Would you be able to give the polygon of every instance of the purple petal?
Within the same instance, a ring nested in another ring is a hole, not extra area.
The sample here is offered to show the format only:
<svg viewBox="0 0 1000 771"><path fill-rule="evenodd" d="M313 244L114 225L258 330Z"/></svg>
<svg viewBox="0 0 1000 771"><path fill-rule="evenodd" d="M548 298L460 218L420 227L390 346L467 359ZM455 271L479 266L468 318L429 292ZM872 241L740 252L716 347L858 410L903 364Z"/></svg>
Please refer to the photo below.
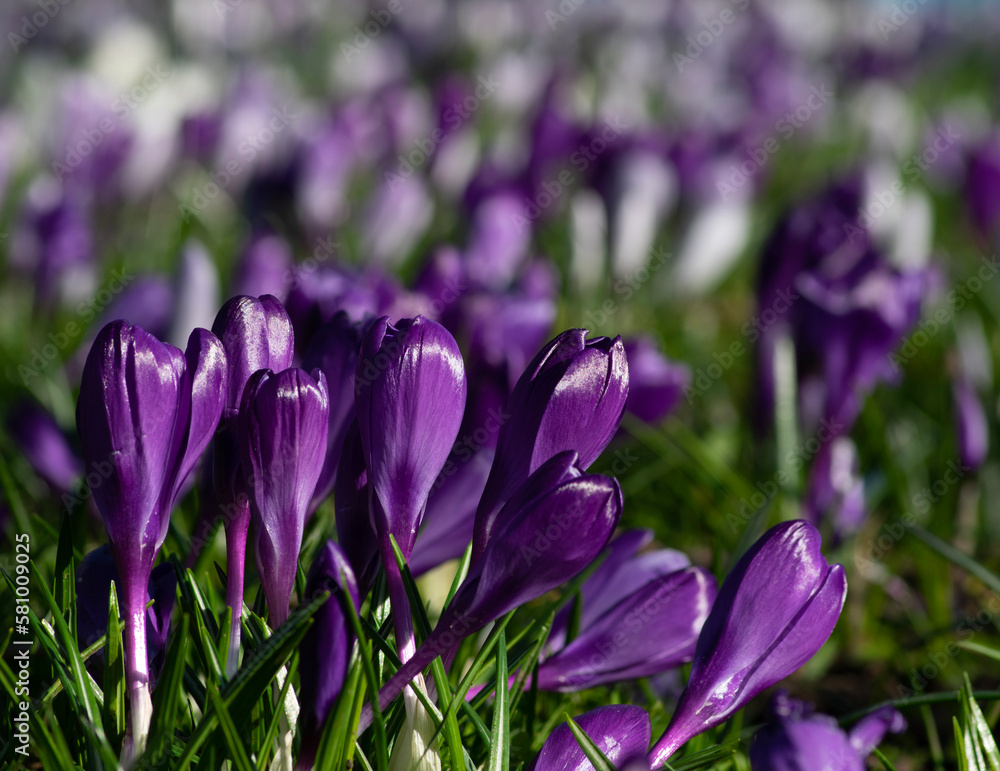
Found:
<svg viewBox="0 0 1000 771"><path fill-rule="evenodd" d="M809 660L829 637L839 617L846 594L846 582L842 565L829 566L820 551L820 535L813 526L800 520L775 526L757 541L726 578L700 636L688 683L666 732L653 750L653 765L660 764L688 739L726 720L761 691L789 675Z"/></svg>
<svg viewBox="0 0 1000 771"><path fill-rule="evenodd" d="M953 392L955 407L957 442L962 464L974 468L980 467L987 457L989 448L989 429L985 411L979 398L971 384L963 380L953 383Z"/></svg>
<svg viewBox="0 0 1000 771"><path fill-rule="evenodd" d="M611 682L655 675L691 659L699 634L711 607L716 591L714 578L701 568L687 568L656 579L627 596L588 626L567 646L540 664L538 671L538 687L544 690L573 691Z"/></svg>
<svg viewBox="0 0 1000 771"><path fill-rule="evenodd" d="M648 747L651 734L651 726L648 714L641 708L629 705L614 705L597 708L574 719L583 731L618 768L633 760L638 755L644 755ZM593 768L567 724L563 723L557 727L550 735L537 756L528 767L526 771L585 771Z"/></svg>
<svg viewBox="0 0 1000 771"><path fill-rule="evenodd" d="M691 378L690 369L685 365L672 362L664 356L650 338L642 337L637 339L625 341L624 345L628 363L629 379L629 391L626 409L642 421L651 424L658 423L675 408Z"/></svg>
<svg viewBox="0 0 1000 771"><path fill-rule="evenodd" d="M308 575L305 592L307 599L325 591L331 591L331 596L315 614L313 622L300 645L301 688L298 696L303 712L304 741L318 740L317 732L321 729L343 686L350 659L353 635L349 619L350 607L347 601L349 595L355 609L360 608L360 598L354 575L346 557L334 541L327 541L319 550Z"/></svg>
<svg viewBox="0 0 1000 771"><path fill-rule="evenodd" d="M890 706L885 706L867 716L857 723L848 733L850 744L862 758L867 757L881 742L887 732L900 733L906 729L907 725L906 721L902 714Z"/></svg>
<svg viewBox="0 0 1000 771"><path fill-rule="evenodd" d="M355 396L359 427L369 473L376 527L382 540L393 534L404 556L409 557L430 491L446 460L459 431L466 399L466 382L462 358L454 338L439 324L419 316L392 327L385 316L375 323L366 335L357 367Z"/></svg>
<svg viewBox="0 0 1000 771"><path fill-rule="evenodd" d="M330 395L330 408L327 453L313 500L313 508L318 507L332 492L346 432L355 418L354 388L356 367L361 343L361 333L358 325L352 323L345 312L341 311L319 329L310 341L303 358L303 367L310 370L319 368L326 377Z"/></svg>
<svg viewBox="0 0 1000 771"><path fill-rule="evenodd" d="M258 373L248 382L240 412L240 446L243 471L250 476L251 508L256 533L255 552L258 568L271 616L272 625L276 627L285 620L294 583L307 511L322 465L326 448L329 404L325 377L317 370L311 376L303 370L292 368L276 374Z"/></svg>
<svg viewBox="0 0 1000 771"><path fill-rule="evenodd" d="M479 556L493 520L503 504L531 473L556 454L566 451L577 451L581 468L586 469L605 448L618 429L628 394L628 368L621 339L597 338L587 341L585 329L566 331L544 347L528 366L515 387L506 410L511 416L500 429L495 461L477 512L475 558Z"/></svg>

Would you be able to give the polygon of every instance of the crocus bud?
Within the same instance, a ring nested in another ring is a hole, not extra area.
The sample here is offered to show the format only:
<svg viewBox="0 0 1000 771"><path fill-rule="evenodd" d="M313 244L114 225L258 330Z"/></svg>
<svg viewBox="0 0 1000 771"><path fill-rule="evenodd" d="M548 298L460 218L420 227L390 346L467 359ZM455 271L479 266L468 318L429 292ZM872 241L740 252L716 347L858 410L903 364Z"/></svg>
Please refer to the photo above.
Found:
<svg viewBox="0 0 1000 771"><path fill-rule="evenodd" d="M605 683L656 675L690 660L694 653L696 641L716 595L716 580L704 569L687 566L687 559L681 553L667 549L637 555L635 551L647 533L633 530L609 545L609 557L581 587L579 633L569 644L565 644L566 612L559 617L558 638L553 641L556 650L539 664L537 679L539 689L569 692ZM623 551L632 551L628 559L620 560ZM615 548L619 541L624 548Z"/></svg>
<svg viewBox="0 0 1000 771"><path fill-rule="evenodd" d="M222 342L229 364L229 386L226 392L226 406L214 446L213 469L216 502L225 526L227 554L227 604L232 611L227 672L232 677L238 665L244 585L246 544L250 523L250 503L240 466L240 452L238 442L238 411L247 382L255 372L265 369L283 371L291 365L294 339L291 323L281 303L273 296L265 295L259 298L240 296L232 298L221 307L213 325L213 331ZM215 520L216 512L207 509L202 515Z"/></svg>
<svg viewBox="0 0 1000 771"><path fill-rule="evenodd" d="M651 737L651 721L644 709L630 705L611 705L597 708L573 719L581 729L617 768L633 768L631 764L645 756ZM571 771L593 768L568 725L564 722L552 732L526 771Z"/></svg>
<svg viewBox="0 0 1000 771"><path fill-rule="evenodd" d="M866 717L849 732L842 731L834 718L820 714L814 714L810 706L779 692L775 697L772 707L773 718L769 724L757 732L750 753L752 771L811 771L815 769L834 769L838 771L864 771L866 758L881 741L887 731L897 733L905 729L906 723L902 715L891 707L885 707Z"/></svg>
<svg viewBox="0 0 1000 771"><path fill-rule="evenodd" d="M813 526L800 520L780 524L763 535L740 560L724 581L697 643L689 680L667 729L651 751L650 766L659 767L689 739L727 720L760 692L794 672L814 655L828 638L838 620L846 595L846 580L842 565L828 565L820 550L820 535Z"/></svg>
<svg viewBox="0 0 1000 771"><path fill-rule="evenodd" d="M525 480L546 461L561 452L571 450L578 453L578 465L585 470L609 443L619 426L628 395L628 368L621 338L610 339L603 337L585 340L586 330L574 329L563 333L546 345L528 366L515 386L506 410L511 416L500 429L495 460L477 511L473 556L477 559L481 556L494 520L504 503Z"/></svg>
<svg viewBox="0 0 1000 771"><path fill-rule="evenodd" d="M327 452L311 508L316 509L332 492L346 432L355 419L354 381L362 334L358 325L352 323L345 312L339 311L312 336L303 358L303 367L308 370L319 368L326 377L330 394L330 408Z"/></svg>
<svg viewBox="0 0 1000 771"><path fill-rule="evenodd" d="M647 337L640 337L624 343L628 363L629 381L629 390L626 408L628 412L648 424L656 424L669 414L677 404L691 380L690 369L685 365L670 361L662 354L653 340Z"/></svg>
<svg viewBox="0 0 1000 771"><path fill-rule="evenodd" d="M571 470L576 455L564 452L542 466L511 499L497 519L498 525L485 547L481 559L473 565L430 635L416 652L383 688L379 695L379 703L383 710L416 675L437 656L446 655L463 639L508 612L548 592L569 580L590 564L606 545L620 518L623 503L621 490L616 480L600 475L583 475L576 469ZM361 720L361 731L371 723L371 709L366 707Z"/></svg>
<svg viewBox="0 0 1000 771"><path fill-rule="evenodd" d="M306 596L310 598L325 591L331 592L330 598L316 611L313 622L300 645L301 688L299 694L303 727L303 751L298 760L311 759L318 746L321 730L342 689L347 673L354 638L348 615L351 611L347 599L348 595L356 610L361 605L354 574L345 555L333 541L327 541L320 549L309 572L306 584Z"/></svg>
<svg viewBox="0 0 1000 771"><path fill-rule="evenodd" d="M973 468L979 468L986 459L989 448L989 429L985 412L976 391L967 380L958 380L953 385L956 425L956 435L960 458L963 465Z"/></svg>
<svg viewBox="0 0 1000 771"><path fill-rule="evenodd" d="M126 677L131 698L133 745L125 754L141 752L148 730L151 707L149 696L144 616L148 584L154 560L166 536L171 510L181 486L208 444L221 416L227 383L226 359L220 340L202 328L192 332L186 353L159 341L140 328L116 320L100 331L85 365L77 409L77 422L86 467L102 469L103 481L92 488L93 498L101 515L122 582L121 601L125 623Z"/></svg>
<svg viewBox="0 0 1000 771"><path fill-rule="evenodd" d="M483 550L481 559L475 563L442 616L436 629L468 627L466 634L484 626L509 611L553 589L573 577L594 560L605 546L620 517L623 503L621 490L616 480L605 476L581 474L573 465L574 453L561 453L539 468L514 495L496 520L498 525Z"/></svg>
<svg viewBox="0 0 1000 771"><path fill-rule="evenodd" d="M365 336L357 366L355 396L359 428L371 485L373 518L385 562L391 559L388 536L394 536L404 556L409 557L430 491L447 458L458 433L466 400L466 380L462 358L454 338L439 324L419 316L414 319L403 319L394 328L385 316L374 323Z"/></svg>
<svg viewBox="0 0 1000 771"><path fill-rule="evenodd" d="M246 476L256 537L255 553L258 570L268 605L272 627L277 627L287 618L308 507L323 463L326 448L329 404L325 376L317 370L311 374L293 367L276 374L267 369L254 374L247 384L239 414L239 445L243 472Z"/></svg>

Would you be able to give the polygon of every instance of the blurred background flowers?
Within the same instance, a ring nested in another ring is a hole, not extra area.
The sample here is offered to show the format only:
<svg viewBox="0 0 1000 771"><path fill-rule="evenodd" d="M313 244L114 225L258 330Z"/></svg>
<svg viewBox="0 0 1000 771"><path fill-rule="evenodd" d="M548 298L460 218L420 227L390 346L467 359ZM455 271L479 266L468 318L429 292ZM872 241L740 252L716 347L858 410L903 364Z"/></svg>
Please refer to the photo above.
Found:
<svg viewBox="0 0 1000 771"><path fill-rule="evenodd" d="M462 350L469 387L458 439L433 489L411 563L418 574L462 555L493 458L503 453L507 397L541 346L564 328L585 328L627 356L630 374L625 424L591 470L618 477L624 494L623 525L648 529L656 540L720 575L769 524L799 516L815 522L848 572L848 603L831 641L805 669L799 694L833 716L903 695L959 688L966 669L977 686L996 688L988 659L953 642L998 647L989 586L941 556L940 542L995 569L1000 565L1000 466L991 447L998 411L994 360L1000 348L1000 50L1000 5L972 0L542 0L170 0L15 0L0 7L0 403L4 533L34 532L37 559L53 561L61 512L95 512L85 481L102 470L86 466L72 426L86 354L103 324L122 318L181 348L232 296L273 294L284 304L293 329L295 365L323 370L331 394L329 445L352 441L339 372L353 372L357 353L313 341L359 339L361 321L424 316L448 329ZM930 767L950 720L927 711L885 749L900 769ZM166 550L187 555L199 510L189 495L167 537ZM337 454L332 450L310 516L335 486ZM306 544L326 543L329 514L306 527ZM81 516L78 526L90 546L100 543L98 518ZM211 536L198 565L225 555L224 539ZM664 700L677 697L677 683L651 681ZM667 725L663 708L652 711L654 737ZM606 703L573 695L578 712ZM359 585L371 583L365 565L354 565Z"/></svg>

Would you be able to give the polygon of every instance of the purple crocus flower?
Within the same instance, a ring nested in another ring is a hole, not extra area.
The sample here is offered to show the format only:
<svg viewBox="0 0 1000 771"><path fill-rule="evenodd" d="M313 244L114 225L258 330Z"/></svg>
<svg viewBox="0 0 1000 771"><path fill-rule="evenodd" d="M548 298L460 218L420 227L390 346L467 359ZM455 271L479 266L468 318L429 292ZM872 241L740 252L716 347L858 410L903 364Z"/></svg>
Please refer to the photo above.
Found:
<svg viewBox="0 0 1000 771"><path fill-rule="evenodd" d="M307 347L303 359L303 367L308 370L318 368L325 374L330 392L330 406L328 444L325 461L313 499L312 509L317 508L332 492L346 432L355 418L354 390L355 374L361 341L361 329L359 325L352 323L345 312L340 311L314 334Z"/></svg>
<svg viewBox="0 0 1000 771"><path fill-rule="evenodd" d="M656 675L690 660L694 653L696 641L717 593L715 579L705 570L690 566L684 554L668 549L639 554L635 551L652 535L647 531L631 531L616 539L608 548L608 557L581 587L579 633L569 644L565 643L568 609L557 618L550 641L555 651L539 664L537 678L541 690L574 691L605 683Z"/></svg>
<svg viewBox="0 0 1000 771"><path fill-rule="evenodd" d="M292 367L276 374L268 370L257 371L247 383L239 412L239 446L242 469L248 488L255 534L255 555L259 574L269 609L269 620L275 629L287 619L308 507L324 460L327 439L329 403L325 376L317 369L311 374Z"/></svg>
<svg viewBox="0 0 1000 771"><path fill-rule="evenodd" d="M591 563L606 545L620 518L623 504L621 489L616 480L605 476L583 474L577 465L578 455L566 451L554 457L540 467L511 498L496 519L496 525L479 560L474 563L429 637L379 693L379 703L384 709L416 675L437 656L448 654L463 639L508 612L550 591L573 577ZM362 729L370 723L371 715L367 708L362 719Z"/></svg>
<svg viewBox="0 0 1000 771"><path fill-rule="evenodd" d="M649 767L641 763L649 745L651 734L651 721L644 709L630 705L612 705L598 708L574 718L575 722L617 768ZM583 771L593 768L568 725L563 723L552 732L526 771ZM640 761L640 765L632 766L636 761Z"/></svg>
<svg viewBox="0 0 1000 771"><path fill-rule="evenodd" d="M647 336L624 341L624 347L628 363L629 389L626 410L647 424L657 424L672 411L679 401L691 379L690 369L686 365L672 362L663 355L654 341Z"/></svg>
<svg viewBox="0 0 1000 771"><path fill-rule="evenodd" d="M8 427L12 436L24 456L42 479L59 493L67 493L74 489L83 473L82 463L70 446L68 439L49 412L33 402L22 402L8 416Z"/></svg>
<svg viewBox="0 0 1000 771"><path fill-rule="evenodd" d="M77 623L77 639L81 650L91 645L107 632L110 586L113 580L116 585L116 593L120 596L122 583L109 546L105 544L87 554L77 570L76 579ZM171 613L176 601L176 575L172 563L164 562L152 570L148 586L147 602L152 599L154 604L146 609L145 618L148 658L151 680L155 681L164 660ZM103 649L98 655L103 659Z"/></svg>
<svg viewBox="0 0 1000 771"><path fill-rule="evenodd" d="M355 609L360 608L360 598L354 574L345 555L333 541L327 541L319 550L308 575L305 592L308 598L328 590L332 595L315 614L313 623L300 644L300 659L301 685L299 700L302 707L303 743L298 763L309 766L318 747L322 728L341 691L348 670L353 642L353 635L348 615L352 612L347 601L348 595Z"/></svg>
<svg viewBox="0 0 1000 771"><path fill-rule="evenodd" d="M92 488L93 498L101 515L122 582L121 603L125 620L126 679L130 695L133 745L125 751L128 759L143 749L151 711L144 616L148 584L155 558L166 536L170 514L181 486L211 439L221 416L227 384L226 357L219 339L203 329L193 331L185 353L162 342L140 328L117 320L100 331L85 365L76 414L86 467L108 468L108 477Z"/></svg>
<svg viewBox="0 0 1000 771"><path fill-rule="evenodd" d="M740 560L724 581L697 643L689 680L665 733L651 750L650 765L658 768L689 739L727 720L760 692L794 672L816 653L832 632L842 609L847 589L843 566L828 565L820 550L820 533L811 525L801 520L779 524L763 535Z"/></svg>
<svg viewBox="0 0 1000 771"><path fill-rule="evenodd" d="M454 338L439 324L418 315L415 319L404 319L393 327L385 316L375 322L364 337L356 373L355 399L359 429L369 478L371 514L388 580L401 658L405 661L413 653L408 605L389 537L394 537L404 557L409 560L432 486L441 471L458 434L465 405L467 386L462 358Z"/></svg>
<svg viewBox="0 0 1000 771"><path fill-rule="evenodd" d="M280 236L269 233L259 233L254 235L239 259L232 291L236 295L261 296L265 294L272 294L282 301L287 294L294 276L292 250L288 243Z"/></svg>
<svg viewBox="0 0 1000 771"><path fill-rule="evenodd" d="M989 428L985 412L979 397L970 382L960 378L953 383L953 394L955 410L957 443L962 464L971 468L979 468L986 459L989 449Z"/></svg>
<svg viewBox="0 0 1000 771"><path fill-rule="evenodd" d="M294 339L290 320L280 302L273 296L265 295L259 298L240 296L228 300L219 311L213 325L213 331L222 342L229 364L229 381L225 396L225 407L214 445L214 462L215 502L225 524L227 555L227 604L232 611L227 672L231 677L237 669L240 644L247 539L251 517L250 496L245 484L246 475L241 469L241 452L238 439L238 417L243 394L250 377L259 370L283 371L291 365ZM214 520L216 513L208 512Z"/></svg>
<svg viewBox="0 0 1000 771"><path fill-rule="evenodd" d="M898 733L906 729L906 721L900 713L891 707L882 708L863 719L848 732L841 729L836 720L828 716L814 713L810 706L779 691L772 704L772 721L757 733L749 754L753 771L812 771L816 769L834 769L838 771L864 771L866 758L881 741L886 732Z"/></svg>
<svg viewBox="0 0 1000 771"><path fill-rule="evenodd" d="M600 337L586 340L586 329L573 329L560 334L541 350L527 367L513 390L506 411L511 416L500 429L495 459L477 512L473 554L474 560L481 557L498 512L518 487L546 461L562 451L573 450L579 454L578 466L585 469L593 463L617 431L626 403L629 386L628 367L621 338Z"/></svg>

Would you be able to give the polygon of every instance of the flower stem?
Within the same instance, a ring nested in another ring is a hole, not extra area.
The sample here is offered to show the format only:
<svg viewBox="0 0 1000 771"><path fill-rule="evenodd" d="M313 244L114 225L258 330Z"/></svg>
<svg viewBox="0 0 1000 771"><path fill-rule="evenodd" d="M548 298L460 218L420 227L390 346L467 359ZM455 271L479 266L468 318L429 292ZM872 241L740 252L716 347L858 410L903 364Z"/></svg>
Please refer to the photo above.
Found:
<svg viewBox="0 0 1000 771"><path fill-rule="evenodd" d="M226 665L226 677L231 678L235 675L238 668L241 638L241 619L243 600L245 573L245 558L250 516L248 499L238 503L245 511L231 521L226 530L227 564L227 579L226 600L231 612L231 624L228 653Z"/></svg>
<svg viewBox="0 0 1000 771"><path fill-rule="evenodd" d="M150 693L146 633L146 616L147 580L129 582L125 589L123 600L125 623L123 631L126 663L126 683L129 695L131 718L131 742L126 742L123 748L122 762L127 768L144 751L151 721L152 709Z"/></svg>

